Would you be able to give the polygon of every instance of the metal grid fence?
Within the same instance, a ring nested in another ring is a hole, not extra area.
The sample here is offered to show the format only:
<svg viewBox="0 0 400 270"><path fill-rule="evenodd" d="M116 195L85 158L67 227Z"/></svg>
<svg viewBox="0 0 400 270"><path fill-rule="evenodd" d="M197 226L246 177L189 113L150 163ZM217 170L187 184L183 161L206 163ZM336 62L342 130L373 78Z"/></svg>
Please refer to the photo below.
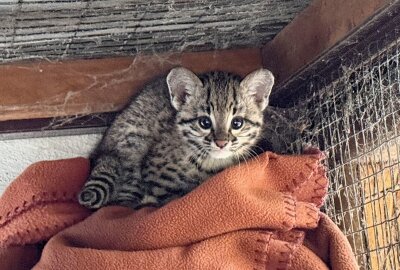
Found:
<svg viewBox="0 0 400 270"><path fill-rule="evenodd" d="M380 47L380 42L374 42L363 52L355 54L360 59L348 59L342 62L341 71L334 71L341 76L331 82L325 77L317 77L306 85L310 95L297 102L296 108L303 111L302 121L307 121L308 127L304 130L302 138L292 145L297 149L303 142L312 142L328 153L327 164L331 183L325 211L342 230L352 245L361 269L400 269L400 98L400 38L388 46Z"/></svg>

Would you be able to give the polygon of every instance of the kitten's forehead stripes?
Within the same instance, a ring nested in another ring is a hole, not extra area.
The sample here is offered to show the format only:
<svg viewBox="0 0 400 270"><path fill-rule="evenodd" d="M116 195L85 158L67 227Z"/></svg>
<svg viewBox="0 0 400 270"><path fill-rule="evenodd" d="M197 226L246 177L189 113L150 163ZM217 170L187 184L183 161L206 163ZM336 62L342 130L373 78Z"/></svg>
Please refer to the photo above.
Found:
<svg viewBox="0 0 400 270"><path fill-rule="evenodd" d="M207 104L209 104L211 93L211 86L210 88L208 84L207 84L203 87L206 87L207 93L206 105ZM209 111L209 108L208 109Z"/></svg>
<svg viewBox="0 0 400 270"><path fill-rule="evenodd" d="M237 102L237 98L236 87L233 87L233 99L235 102L236 104Z"/></svg>
<svg viewBox="0 0 400 270"><path fill-rule="evenodd" d="M213 103L211 102L209 102L210 106L212 111L215 111L215 107Z"/></svg>
<svg viewBox="0 0 400 270"><path fill-rule="evenodd" d="M205 104L207 105L203 105L200 107L200 111L204 112L205 113L210 114L210 109L208 103Z"/></svg>

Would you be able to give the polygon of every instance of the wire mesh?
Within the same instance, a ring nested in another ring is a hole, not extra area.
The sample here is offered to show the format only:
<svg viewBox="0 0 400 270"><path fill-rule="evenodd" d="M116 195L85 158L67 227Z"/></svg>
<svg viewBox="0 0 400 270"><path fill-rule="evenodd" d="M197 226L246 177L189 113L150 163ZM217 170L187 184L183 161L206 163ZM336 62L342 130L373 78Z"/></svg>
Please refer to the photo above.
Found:
<svg viewBox="0 0 400 270"><path fill-rule="evenodd" d="M324 210L343 231L353 248L361 269L400 269L400 102L400 39L382 48L379 42L374 42L363 52L355 54L360 59L349 59L342 61L341 71L334 71L341 76L330 82L326 76L317 76L307 84L309 95L297 102L296 109L302 111L301 121L307 121L307 127L299 139L291 145L293 151L299 150L303 143L310 142L326 151L329 157L326 162L329 169L328 175L331 183L327 200Z"/></svg>

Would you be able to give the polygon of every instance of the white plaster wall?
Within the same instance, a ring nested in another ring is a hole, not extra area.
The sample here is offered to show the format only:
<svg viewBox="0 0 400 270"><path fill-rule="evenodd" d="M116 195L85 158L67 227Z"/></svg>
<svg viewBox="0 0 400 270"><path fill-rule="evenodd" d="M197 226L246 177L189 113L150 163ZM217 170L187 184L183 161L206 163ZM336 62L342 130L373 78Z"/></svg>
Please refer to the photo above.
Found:
<svg viewBox="0 0 400 270"><path fill-rule="evenodd" d="M0 194L2 194L8 184L28 166L34 162L42 160L51 160L75 157L82 156L86 158L102 137L102 134L86 134L84 135L78 135L54 137L8 140L0 141Z"/></svg>

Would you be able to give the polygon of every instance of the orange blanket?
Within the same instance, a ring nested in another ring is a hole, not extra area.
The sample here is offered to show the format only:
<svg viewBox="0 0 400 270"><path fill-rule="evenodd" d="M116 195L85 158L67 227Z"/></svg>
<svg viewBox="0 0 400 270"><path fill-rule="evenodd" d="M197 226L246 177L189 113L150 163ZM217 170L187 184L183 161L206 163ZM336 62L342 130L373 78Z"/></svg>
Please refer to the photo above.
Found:
<svg viewBox="0 0 400 270"><path fill-rule="evenodd" d="M40 162L31 166L12 183L0 199L0 269L28 269L34 265L34 269L211 269L358 269L354 256L346 239L327 216L319 212L319 208L327 191L327 181L324 168L320 164L321 154L297 156L282 156L266 153L249 162L226 170L210 179L183 198L174 201L159 209L147 208L137 211L122 207L109 206L92 213L76 204L75 195L84 183L88 173L88 160L81 158L65 160ZM42 252L38 246L39 242L49 239Z"/></svg>

